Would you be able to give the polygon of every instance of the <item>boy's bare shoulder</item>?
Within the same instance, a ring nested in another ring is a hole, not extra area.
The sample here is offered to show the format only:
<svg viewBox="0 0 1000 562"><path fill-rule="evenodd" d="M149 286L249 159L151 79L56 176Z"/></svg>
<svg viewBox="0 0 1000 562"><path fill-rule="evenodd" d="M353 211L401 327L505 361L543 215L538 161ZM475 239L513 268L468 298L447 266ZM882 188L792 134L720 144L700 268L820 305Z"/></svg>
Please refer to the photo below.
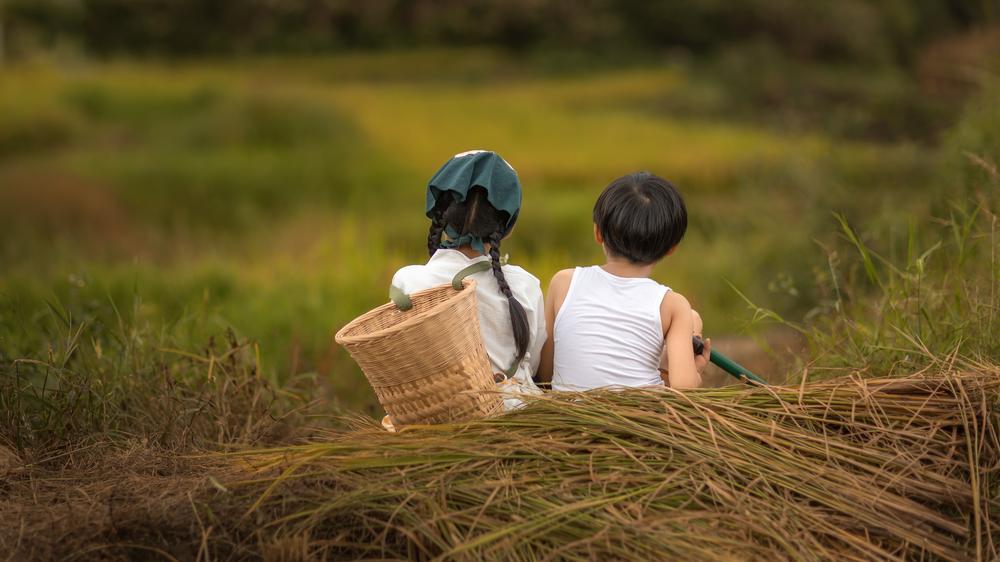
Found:
<svg viewBox="0 0 1000 562"><path fill-rule="evenodd" d="M574 268L559 270L552 278L551 283L563 283L568 284L572 277L575 270Z"/></svg>
<svg viewBox="0 0 1000 562"><path fill-rule="evenodd" d="M568 288L571 282L575 269L564 269L557 272L552 278L549 285L549 292L565 292Z"/></svg>
<svg viewBox="0 0 1000 562"><path fill-rule="evenodd" d="M661 303L661 316L664 320L665 325L669 325L669 318L678 313L690 313L692 307L686 297L670 289L665 295Z"/></svg>

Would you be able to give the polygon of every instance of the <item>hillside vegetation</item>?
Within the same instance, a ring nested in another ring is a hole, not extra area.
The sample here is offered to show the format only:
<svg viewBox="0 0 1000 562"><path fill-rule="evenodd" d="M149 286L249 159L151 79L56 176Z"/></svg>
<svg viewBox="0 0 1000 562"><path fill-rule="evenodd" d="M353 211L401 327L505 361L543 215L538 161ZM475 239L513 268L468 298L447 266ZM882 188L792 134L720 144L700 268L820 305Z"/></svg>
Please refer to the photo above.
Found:
<svg viewBox="0 0 1000 562"><path fill-rule="evenodd" d="M231 64L29 63L8 69L0 86L0 265L0 349L6 370L18 359L27 379L41 381L41 363L74 372L84 386L118 385L126 370L153 372L152 365L184 358L168 349L205 357L229 328L238 342L254 341L260 376L278 387L301 383L336 406L378 412L358 370L330 336L337 327L384 300L389 279L399 266L424 260L423 186L430 174L451 154L477 146L499 150L518 168L525 186L525 206L515 234L505 246L513 260L546 281L560 267L596 262L600 255L590 236L589 211L598 191L618 174L645 167L676 181L688 200L693 223L679 253L659 266L656 277L692 299L713 335L761 333L745 298L792 323L809 324L842 305L862 302L878 280L852 279L858 272L840 268L856 250L844 226L875 253L912 276L915 260L939 239L946 244L924 258L921 268L976 267L970 253L984 240L963 241L992 209L988 171L996 160L994 90L983 90L968 107L902 73L875 74L848 66L802 64L774 53L740 50L719 56L552 70L556 55L517 58L491 51L434 51L340 56L321 59L268 59ZM780 379L810 358L776 347ZM892 128L897 121L925 123L922 132ZM751 54L771 61L757 73ZM988 82L988 66L981 66L979 83Z"/></svg>
<svg viewBox="0 0 1000 562"><path fill-rule="evenodd" d="M561 53L452 49L239 60L107 61L35 57L4 68L0 98L0 509L18 521L0 531L0 552L17 558L318 559L325 557L649 558L652 551L692 557L986 558L997 557L998 341L1000 126L993 31L982 34L930 44L908 65L871 66L846 59L811 63L765 45L601 61ZM449 155L472 148L497 149L517 168L525 187L524 210L505 252L545 282L559 269L600 259L591 237L590 209L599 190L621 173L646 168L674 180L687 200L692 223L679 251L657 267L654 276L690 298L726 352L725 335L771 354L770 387L597 394L583 400L554 394L516 414L474 424L385 434L371 422L382 413L360 371L332 339L333 330L384 301L394 270L425 259L424 182Z"/></svg>

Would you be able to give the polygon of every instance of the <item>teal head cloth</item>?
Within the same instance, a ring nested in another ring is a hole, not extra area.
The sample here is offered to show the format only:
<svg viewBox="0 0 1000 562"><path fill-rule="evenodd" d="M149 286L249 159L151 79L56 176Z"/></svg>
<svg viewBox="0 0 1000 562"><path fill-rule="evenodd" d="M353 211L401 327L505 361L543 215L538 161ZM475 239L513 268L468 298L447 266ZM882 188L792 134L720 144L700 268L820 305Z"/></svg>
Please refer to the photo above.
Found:
<svg viewBox="0 0 1000 562"><path fill-rule="evenodd" d="M452 196L459 201L464 201L472 187L481 187L486 191L488 200L493 207L508 214L509 218L501 234L504 237L513 227L518 217L522 196L521 186L516 171L499 155L493 151L473 150L456 155L443 165L429 181L426 197L426 216L433 219L433 211L438 198L445 192L452 192ZM468 244L481 253L485 253L483 240L469 235L460 235L449 227L445 230L450 240L442 242L441 247L452 248Z"/></svg>

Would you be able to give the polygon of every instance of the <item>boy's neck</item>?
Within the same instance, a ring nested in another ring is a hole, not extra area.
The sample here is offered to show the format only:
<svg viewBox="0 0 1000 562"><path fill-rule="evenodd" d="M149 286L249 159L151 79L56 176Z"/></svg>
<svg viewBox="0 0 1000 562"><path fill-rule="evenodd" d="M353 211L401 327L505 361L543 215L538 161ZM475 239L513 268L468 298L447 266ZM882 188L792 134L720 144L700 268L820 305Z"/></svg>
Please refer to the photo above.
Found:
<svg viewBox="0 0 1000 562"><path fill-rule="evenodd" d="M625 259L607 256L605 265L601 266L606 272L619 277L634 278L646 278L650 277L655 266L655 262L648 264L636 264Z"/></svg>

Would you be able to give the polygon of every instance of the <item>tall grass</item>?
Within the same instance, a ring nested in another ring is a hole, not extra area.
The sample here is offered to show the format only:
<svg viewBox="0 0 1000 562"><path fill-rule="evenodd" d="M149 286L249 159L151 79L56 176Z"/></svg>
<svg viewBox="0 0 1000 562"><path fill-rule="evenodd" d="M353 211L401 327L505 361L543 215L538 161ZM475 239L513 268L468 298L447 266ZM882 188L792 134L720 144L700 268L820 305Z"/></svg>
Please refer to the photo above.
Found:
<svg viewBox="0 0 1000 562"><path fill-rule="evenodd" d="M815 319L802 328L810 337L814 367L864 369L874 372L912 371L943 360L960 364L995 360L1000 354L1000 342L996 337L1000 307L1000 275L997 195L1000 191L1000 177L995 166L1000 154L1000 143L974 142L959 135L964 146L956 180L968 187L949 190L948 198L932 208L930 221L908 220L904 233L881 237L885 242L876 245L866 240L865 232L842 215L835 216L843 238L840 246L827 248L827 270L817 275L827 291L825 300L813 313ZM970 115L976 119L982 114L975 109Z"/></svg>
<svg viewBox="0 0 1000 562"><path fill-rule="evenodd" d="M172 330L183 330L179 325L163 327L152 324L140 313L144 303L136 296L124 310L112 301L109 316L89 315L82 318L58 302L48 302L49 312L35 317L30 325L36 337L48 341L44 356L9 357L0 349L0 442L22 453L45 455L49 451L76 447L93 440L119 442L134 440L156 448L183 448L271 442L287 437L300 422L288 423L307 406L310 400L295 392L295 380L278 385L266 378L259 368L259 347L229 332L209 339L201 349L176 349Z"/></svg>
<svg viewBox="0 0 1000 562"><path fill-rule="evenodd" d="M816 270L816 279L824 294L821 302L800 322L791 321L746 299L757 322L783 324L801 333L809 345L808 353L792 365L791 378L826 378L854 370L869 373L908 373L941 363L973 365L1000 357L1000 342L996 341L997 319L1000 309L997 288L1000 278L1000 265L997 261L998 225L995 202L985 200L954 202L947 215L919 228L912 220L902 240L890 239L883 250L875 249L864 237L857 225L852 225L842 214L833 215L842 237L839 244L824 247L827 268Z"/></svg>

